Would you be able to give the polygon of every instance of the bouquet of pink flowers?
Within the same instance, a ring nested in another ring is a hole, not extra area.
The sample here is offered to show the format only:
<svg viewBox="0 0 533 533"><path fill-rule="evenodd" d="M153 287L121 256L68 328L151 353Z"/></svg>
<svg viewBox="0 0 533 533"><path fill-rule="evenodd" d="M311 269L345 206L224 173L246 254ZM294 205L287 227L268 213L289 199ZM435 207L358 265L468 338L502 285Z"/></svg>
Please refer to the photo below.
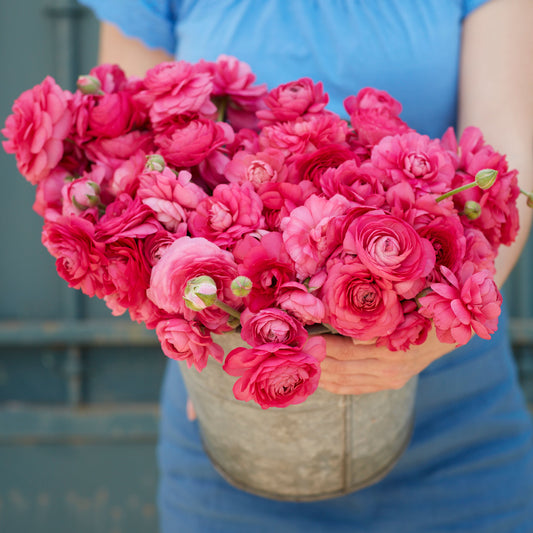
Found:
<svg viewBox="0 0 533 533"><path fill-rule="evenodd" d="M132 319L156 330L164 354L202 370L210 357L222 363L225 372L238 377L233 390L237 399L254 400L264 408L301 403L317 388L326 341L318 333L329 331L400 350L422 343L433 325L441 342L464 345L473 333L487 339L496 329L502 299L492 277L498 246L512 243L518 228L516 171L508 168L505 157L486 144L479 129L468 128L458 142L451 128L438 140L416 132L400 119L401 104L386 93L369 87L344 100L349 121L326 109L328 98L321 84L303 78L266 91L245 63L223 55L215 62L168 62L149 70L143 79L127 77L118 66L104 65L79 78L76 92L63 91L50 76L17 99L3 129L5 151L15 154L21 175L37 187L34 208L44 219L42 242L56 260L57 272L70 286L104 300L115 316L128 311ZM238 329L249 347L235 349L226 355L210 336Z"/></svg>

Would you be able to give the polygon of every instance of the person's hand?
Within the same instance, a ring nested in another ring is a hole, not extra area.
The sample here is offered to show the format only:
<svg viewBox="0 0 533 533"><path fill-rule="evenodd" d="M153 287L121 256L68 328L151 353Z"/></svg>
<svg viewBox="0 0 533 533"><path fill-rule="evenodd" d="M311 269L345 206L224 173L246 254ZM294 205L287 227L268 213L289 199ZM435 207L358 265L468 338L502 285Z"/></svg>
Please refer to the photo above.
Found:
<svg viewBox="0 0 533 533"><path fill-rule="evenodd" d="M441 343L437 338L433 330L431 330L426 341L420 345L410 347L407 351L391 351L386 347L377 347L373 341L362 342L339 335L325 335L327 346L327 355L320 365L322 370L319 387L337 394L360 394L376 392L381 390L396 389L402 388L413 376L419 373L435 360L454 349L454 345Z"/></svg>

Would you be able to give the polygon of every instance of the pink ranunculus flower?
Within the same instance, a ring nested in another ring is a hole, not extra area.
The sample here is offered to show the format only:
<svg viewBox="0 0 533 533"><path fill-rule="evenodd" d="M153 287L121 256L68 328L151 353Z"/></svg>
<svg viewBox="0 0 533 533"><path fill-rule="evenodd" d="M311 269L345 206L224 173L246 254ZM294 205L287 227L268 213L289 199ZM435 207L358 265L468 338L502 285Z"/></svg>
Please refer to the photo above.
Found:
<svg viewBox="0 0 533 533"><path fill-rule="evenodd" d="M62 189L62 214L69 216L80 216L89 217L96 222L99 217L99 208L102 204L100 196L106 173L106 169L96 164L90 172L86 172L79 178L68 180Z"/></svg>
<svg viewBox="0 0 533 533"><path fill-rule="evenodd" d="M182 315L186 321L196 319L210 329L218 333L231 330L227 325L228 314L215 306L196 312L187 307L183 298L188 281L202 275L210 276L216 282L218 299L235 309L241 308L242 304L241 298L235 296L231 290L231 281L238 276L237 266L231 253L223 250L213 243L203 238L182 237L172 243L152 269L150 284L147 294L150 299L160 308L170 313Z"/></svg>
<svg viewBox="0 0 533 533"><path fill-rule="evenodd" d="M459 345L465 345L470 339L473 331L480 337L484 339L490 339L491 334L497 329L498 318L501 312L502 297L489 271L485 270L478 270L475 264L467 260L462 267L457 276L445 267L441 267L442 272L445 282L431 284L432 292L418 299L420 306L419 313L432 320L435 326L437 336L441 342L452 343Z"/></svg>
<svg viewBox="0 0 533 533"><path fill-rule="evenodd" d="M315 84L310 78L301 78L301 79L282 84L271 90L265 98L265 104L267 109L260 110L256 113L262 125L273 123L293 120L305 114L309 114L318 113L324 110L329 100L328 96L323 90L323 84L320 82Z"/></svg>
<svg viewBox="0 0 533 533"><path fill-rule="evenodd" d="M281 234L277 232L270 232L263 236L259 242L254 239L245 241L252 245L248 248L241 247L234 251L236 257L240 254L239 274L251 278L253 285L252 290L246 299L246 303L252 312L256 312L262 308L271 306L276 300L279 294L281 286L288 281L295 281L295 272L294 265L283 243Z"/></svg>
<svg viewBox="0 0 533 533"><path fill-rule="evenodd" d="M358 141L364 145L375 145L384 137L408 132L411 129L399 118L402 108L401 104L385 91L381 91L373 88L365 88L360 90L357 96L350 96L344 100L344 104L345 108L349 115L352 126L355 130Z"/></svg>
<svg viewBox="0 0 533 533"><path fill-rule="evenodd" d="M60 277L67 281L69 286L76 289L81 289L83 293L91 297L95 296L102 298L114 289L106 274L105 267L108 263L105 251L104 244L100 243L95 240L93 223L83 218L66 216L57 216L54 221L49 221L44 224L42 235L42 241L44 245L56 260L56 268Z"/></svg>
<svg viewBox="0 0 533 533"><path fill-rule="evenodd" d="M338 168L331 168L325 171L320 178L320 183L321 189L327 197L331 197L337 194L340 194L349 200L358 204L376 207L381 207L385 202L385 193L383 185L384 172L368 164L363 164L360 166L353 160L348 160L340 165Z"/></svg>
<svg viewBox="0 0 533 533"><path fill-rule="evenodd" d="M205 198L199 203L195 211L191 212L188 222L189 231L195 237L203 237L215 243L223 248L230 248L243 236L256 230L264 228L264 218L262 214L262 201L249 183L241 184L232 183L218 185L214 190L212 195Z"/></svg>
<svg viewBox="0 0 533 533"><path fill-rule="evenodd" d="M34 211L46 220L62 214L62 191L67 179L71 175L64 169L56 168L45 178L37 184L35 199L33 206Z"/></svg>
<svg viewBox="0 0 533 533"><path fill-rule="evenodd" d="M190 172L183 170L176 175L170 168L166 167L160 172L146 170L139 175L139 187L137 193L137 197L154 212L157 219L168 230L172 232L181 231L180 226L185 225L190 213L207 195L200 187L190 181L192 177Z"/></svg>
<svg viewBox="0 0 533 533"><path fill-rule="evenodd" d="M230 182L243 183L248 182L252 184L255 190L259 191L263 185L269 183L284 182L287 175L287 168L284 164L286 159L280 151L266 149L264 152L251 153L243 152L237 152L233 158L227 165L224 170L225 177Z"/></svg>
<svg viewBox="0 0 533 533"><path fill-rule="evenodd" d="M185 120L177 124L174 124L155 136L155 142L164 158L170 164L182 168L194 166L205 160L213 152L227 143L231 143L234 137L234 133L230 125L222 122L217 122L199 117L198 118Z"/></svg>
<svg viewBox="0 0 533 533"><path fill-rule="evenodd" d="M146 154L141 151L135 153L116 168L112 174L107 188L110 195L116 197L123 193L125 193L132 197L135 197L139 184L139 176L144 170L146 163Z"/></svg>
<svg viewBox="0 0 533 533"><path fill-rule="evenodd" d="M284 182L267 183L262 186L259 192L264 207L263 212L265 218L266 226L273 231L278 231L282 219L289 215L296 207L303 205L307 198L319 192L312 182L308 181L303 181L296 184Z"/></svg>
<svg viewBox="0 0 533 533"><path fill-rule="evenodd" d="M182 232L171 232L163 230L149 235L144 239L144 246L143 248L145 256L152 268L161 258L170 245L179 238L187 235L184 227Z"/></svg>
<svg viewBox="0 0 533 533"><path fill-rule="evenodd" d="M320 362L325 358L326 352L325 340L321 337L312 337L301 347L293 347L277 343L270 343L248 349L244 348L237 348L231 351L227 356L223 366L224 370L232 376L240 376L234 385L233 390L235 397L240 400L247 401L253 400L264 409L272 407L284 407L304 402L317 389L320 376Z"/></svg>
<svg viewBox="0 0 533 533"><path fill-rule="evenodd" d="M420 314L417 309L417 303L413 300L403 300L402 306L404 317L401 323L397 326L395 330L387 336L379 337L376 341L376 346L385 346L391 351L396 351L400 350L405 351L412 345L421 345L427 338L428 333L431 328L431 321Z"/></svg>
<svg viewBox="0 0 533 533"><path fill-rule="evenodd" d="M385 170L392 182L396 183L407 180L413 188L428 193L442 193L450 190L455 173L455 167L454 162L449 153L442 146L438 139L431 139L426 135L422 135L416 132L411 132L400 135L385 137L373 148L371 158L372 163L375 167Z"/></svg>
<svg viewBox="0 0 533 533"><path fill-rule="evenodd" d="M181 61L163 62L148 70L144 78L144 88L134 98L143 103L149 111L150 118L155 129L159 129L164 123L169 121L169 117L186 114L199 113L207 116L216 112L216 107L209 98L213 88L212 77L209 73L200 71L195 65L182 60Z"/></svg>
<svg viewBox="0 0 533 533"><path fill-rule="evenodd" d="M170 318L157 323L156 332L164 354L169 358L181 361L185 361L189 368L193 366L199 371L204 370L210 356L221 363L223 362L224 352L221 346L212 341L209 331L200 322L185 320L181 318Z"/></svg>
<svg viewBox="0 0 533 533"><path fill-rule="evenodd" d="M429 240L421 237L410 224L394 216L379 210L374 210L357 217L349 226L344 237L343 248L346 253L356 255L361 262L373 275L393 282L396 292L406 298L411 298L424 288L425 278L432 270L435 264L435 251Z"/></svg>
<svg viewBox="0 0 533 533"><path fill-rule="evenodd" d="M46 178L54 168L58 166L63 156L64 150L63 144L71 129L73 117L70 107L71 93L62 90L51 77L47 76L42 83L22 93L15 101L12 107L13 113L7 117L2 133L8 139L2 143L6 152L15 154L18 170L31 184L36 184Z"/></svg>
<svg viewBox="0 0 533 533"><path fill-rule="evenodd" d="M335 248L341 244L341 238L337 232L331 230L330 221L345 214L350 206L350 202L340 194L329 199L314 195L307 199L304 205L294 209L289 216L283 219L280 226L286 249L294 262L297 274L301 281L315 274L324 264Z"/></svg>
<svg viewBox="0 0 533 533"><path fill-rule="evenodd" d="M485 236L482 231L474 228L466 228L465 231L466 244L465 261L470 261L477 265L479 270L487 270L494 275L495 273L495 265L494 263L496 255L492 246Z"/></svg>
<svg viewBox="0 0 533 533"><path fill-rule="evenodd" d="M265 308L253 314L248 308L241 315L241 323L242 327L241 338L251 346L258 346L269 343L277 343L295 347L302 346L306 341L308 336L306 331L302 324L296 319L281 309L275 308Z"/></svg>
<svg viewBox="0 0 533 533"><path fill-rule="evenodd" d="M103 164L108 167L112 173L129 159L139 152L148 153L154 152L153 137L151 132L134 130L118 137L112 138L98 138L85 144L84 147L85 152L91 161Z"/></svg>
<svg viewBox="0 0 533 533"><path fill-rule="evenodd" d="M466 246L466 239L464 233L464 228L459 217L455 217L436 217L430 222L422 227L418 231L419 235L431 242L432 246L436 253L435 270L440 273L440 266L445 266L456 273L465 260Z"/></svg>
<svg viewBox="0 0 533 533"><path fill-rule="evenodd" d="M477 172L485 168L497 170L498 174L496 181L490 188L485 190L475 187L454 196L454 200L459 211L463 211L464 203L468 200L477 201L481 206L481 214L477 219L468 221L467 225L481 230L485 235L494 248L495 252L500 244L509 245L515 240L519 227L519 216L516 200L520 193L517 177L517 171L509 168L505 157L494 150L490 145L486 144L481 133L477 128L470 127L465 129L459 142L458 150L460 154L459 171L455 176L454 187L473 181Z"/></svg>
<svg viewBox="0 0 533 533"><path fill-rule="evenodd" d="M321 290L322 298L326 311L325 321L336 329L341 334L363 340L369 340L377 337L390 335L403 320L403 312L397 293L393 288L391 282L374 275L359 260L348 257L343 260L336 260L328 269L328 276Z"/></svg>
<svg viewBox="0 0 533 533"><path fill-rule="evenodd" d="M263 127L259 137L261 149L271 148L282 151L286 155L303 154L314 151L330 144L340 144L345 141L348 130L346 122L336 115L326 111L320 113L297 118L293 121L277 123Z"/></svg>
<svg viewBox="0 0 533 533"><path fill-rule="evenodd" d="M132 317L136 311L144 306L147 299L146 291L149 285L150 273L150 265L144 253L144 244L142 240L131 237L121 237L106 243L105 253L107 260L106 270L108 278L114 284L114 289L111 294L106 295L105 300L108 307L112 310L114 315L120 315L127 309Z"/></svg>
<svg viewBox="0 0 533 533"><path fill-rule="evenodd" d="M304 324L308 325L320 323L324 320L325 314L325 310L323 302L309 291L305 285L297 282L286 282L281 287L276 302L280 307L292 315Z"/></svg>
<svg viewBox="0 0 533 533"><path fill-rule="evenodd" d="M303 180L309 180L313 182L315 186L319 188L322 182L322 176L328 171L337 168L347 161L352 161L357 162L358 158L343 142L339 144L328 144L314 151L299 155L295 157L291 158L292 162L290 169L289 181L297 183Z"/></svg>
<svg viewBox="0 0 533 533"><path fill-rule="evenodd" d="M95 235L96 239L102 242L112 242L122 237L143 238L162 229L161 225L156 219L152 210L147 206L143 204L139 198L132 199L129 195L123 193L107 206L105 214L100 218L95 228Z"/></svg>

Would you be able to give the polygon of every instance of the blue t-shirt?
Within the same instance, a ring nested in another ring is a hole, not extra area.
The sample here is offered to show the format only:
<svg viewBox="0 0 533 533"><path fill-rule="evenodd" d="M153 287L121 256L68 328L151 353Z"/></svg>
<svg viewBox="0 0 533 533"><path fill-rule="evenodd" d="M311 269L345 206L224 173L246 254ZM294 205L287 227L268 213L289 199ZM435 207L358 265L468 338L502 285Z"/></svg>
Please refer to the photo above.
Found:
<svg viewBox="0 0 533 533"><path fill-rule="evenodd" d="M530 419L516 378L504 315L491 342L477 339L431 364L420 376L413 442L393 471L381 482L343 498L309 504L282 503L256 497L230 487L214 470L202 450L197 426L185 419L185 394L177 365L170 363L163 388L161 437L158 452L161 477L159 504L162 531L170 533L273 532L428 533L432 532L529 533L533 530L533 454ZM436 137L456 123L458 70L463 18L488 0L78 0L92 7L99 18L117 24L127 36L138 37L151 47L162 48L178 58L194 62L200 59L214 60L221 54L232 55L250 64L259 81L272 86L306 76L322 82L330 97L329 110L343 114L343 100L366 85L387 91L403 104L402 118L414 129Z"/></svg>
<svg viewBox="0 0 533 533"><path fill-rule="evenodd" d="M461 22L468 13L488 0L164 0L81 0L94 8L99 17L117 24L126 35L138 37L151 47L159 47L180 58L194 62L200 59L214 60L221 54L233 55L250 64L259 82L266 82L270 87L302 77L322 81L330 97L330 110L343 114L343 99L366 85L385 90L402 103L404 109L402 117L411 127L432 136L440 136L448 126L455 124L459 50L461 35Z"/></svg>

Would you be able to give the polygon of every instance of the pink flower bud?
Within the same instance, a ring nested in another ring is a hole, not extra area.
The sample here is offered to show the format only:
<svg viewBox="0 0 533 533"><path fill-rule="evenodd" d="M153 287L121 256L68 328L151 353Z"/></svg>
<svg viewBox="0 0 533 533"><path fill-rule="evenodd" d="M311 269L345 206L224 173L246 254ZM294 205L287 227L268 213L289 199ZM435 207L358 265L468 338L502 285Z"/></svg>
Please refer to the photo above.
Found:
<svg viewBox="0 0 533 533"><path fill-rule="evenodd" d="M103 94L101 88L101 84L98 78L90 75L82 75L78 77L77 83L77 87L83 94L88 95L99 95Z"/></svg>
<svg viewBox="0 0 533 533"><path fill-rule="evenodd" d="M194 311L200 311L214 304L217 298L217 287L215 281L209 276L205 276L196 277L188 281L183 296L186 306Z"/></svg>
<svg viewBox="0 0 533 533"><path fill-rule="evenodd" d="M469 220L474 220L478 218L481 214L481 206L477 201L469 200L465 202L463 213Z"/></svg>
<svg viewBox="0 0 533 533"><path fill-rule="evenodd" d="M166 164L164 158L159 154L153 154L146 156L146 163L145 167L147 170L161 172L165 169Z"/></svg>
<svg viewBox="0 0 533 533"><path fill-rule="evenodd" d="M252 289L253 285L252 281L248 277L244 276L239 276L233 280L231 284L231 289L234 295L239 297L243 297L248 296Z"/></svg>
<svg viewBox="0 0 533 533"><path fill-rule="evenodd" d="M498 175L498 171L491 169L481 169L475 176L475 181L478 186L482 189L489 189L494 183Z"/></svg>

